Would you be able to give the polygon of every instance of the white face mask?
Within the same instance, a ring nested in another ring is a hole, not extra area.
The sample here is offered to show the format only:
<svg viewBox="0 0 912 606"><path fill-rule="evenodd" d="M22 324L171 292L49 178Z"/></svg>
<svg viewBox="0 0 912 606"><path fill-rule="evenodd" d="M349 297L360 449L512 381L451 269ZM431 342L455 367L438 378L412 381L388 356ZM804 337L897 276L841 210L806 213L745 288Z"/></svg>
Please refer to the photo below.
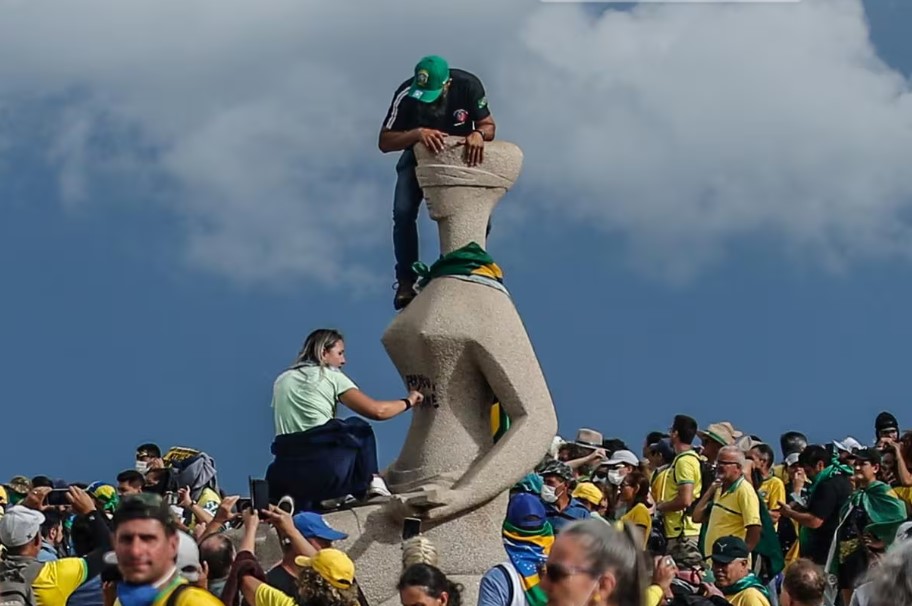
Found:
<svg viewBox="0 0 912 606"><path fill-rule="evenodd" d="M148 463L145 461L136 461L135 466L135 470L140 473L144 475L148 470Z"/></svg>
<svg viewBox="0 0 912 606"><path fill-rule="evenodd" d="M551 504L555 503L557 501L558 497L556 490L554 487L548 485L544 485L541 490L541 499L545 502Z"/></svg>
<svg viewBox="0 0 912 606"><path fill-rule="evenodd" d="M619 486L623 482L624 476L620 470L610 470L607 476L610 483L615 486Z"/></svg>

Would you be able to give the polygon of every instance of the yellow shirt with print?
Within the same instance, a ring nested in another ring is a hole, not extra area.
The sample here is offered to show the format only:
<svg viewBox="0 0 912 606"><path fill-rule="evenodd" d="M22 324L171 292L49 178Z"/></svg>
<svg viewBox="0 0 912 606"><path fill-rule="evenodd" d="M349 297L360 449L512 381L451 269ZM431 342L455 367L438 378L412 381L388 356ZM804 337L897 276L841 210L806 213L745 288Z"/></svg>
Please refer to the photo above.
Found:
<svg viewBox="0 0 912 606"><path fill-rule="evenodd" d="M758 589L751 587L731 596L725 596L729 603L733 606L771 606L769 601Z"/></svg>
<svg viewBox="0 0 912 606"><path fill-rule="evenodd" d="M762 482L759 491L760 495L769 512L780 510L780 502L786 502L786 490L785 485L782 480L775 476L771 476ZM773 525L778 529L778 523Z"/></svg>
<svg viewBox="0 0 912 606"><path fill-rule="evenodd" d="M65 606L71 594L75 592L87 579L87 562L82 558L64 558L54 561L45 563L32 584L33 593L38 606Z"/></svg>
<svg viewBox="0 0 912 606"><path fill-rule="evenodd" d="M892 488L897 497L906 505L907 515L912 515L912 487L897 486Z"/></svg>
<svg viewBox="0 0 912 606"><path fill-rule="evenodd" d="M214 517L221 503L221 499L218 493L207 487L200 494L200 496L196 504L201 508ZM195 515L191 515L188 527L191 531L194 530L198 522Z"/></svg>
<svg viewBox="0 0 912 606"><path fill-rule="evenodd" d="M700 463L701 459L695 451L687 451L676 456L669 469L661 501L670 501L676 498L678 491L678 485L693 484L693 500L694 504L699 499L701 491L701 472ZM690 537L698 537L702 526L694 521L690 515L685 515L683 511L663 513L665 538L677 538L681 536Z"/></svg>
<svg viewBox="0 0 912 606"><path fill-rule="evenodd" d="M642 503L637 503L634 507L629 510L625 515L621 517L621 521L628 522L632 524L643 528L644 536L643 546L645 550L651 532L652 524L652 518L647 507Z"/></svg>
<svg viewBox="0 0 912 606"><path fill-rule="evenodd" d="M297 606L296 601L291 597L280 590L264 583L257 587L255 595L255 604L252 606Z"/></svg>
<svg viewBox="0 0 912 606"><path fill-rule="evenodd" d="M729 536L735 536L744 540L746 536L746 527L751 526L760 526L761 522L758 496L752 486L742 477L726 490L717 490L712 500L712 507L707 522L707 528L704 546L704 554L707 558L711 556L713 545L718 538Z"/></svg>
<svg viewBox="0 0 912 606"><path fill-rule="evenodd" d="M198 587L191 587L181 592L177 597L175 606L224 606L221 600L206 590ZM171 583L169 587L158 595L153 602L151 606L165 606L174 591L181 585L187 585L188 583L185 579L181 578L176 582ZM114 606L123 606L118 598L114 603Z"/></svg>

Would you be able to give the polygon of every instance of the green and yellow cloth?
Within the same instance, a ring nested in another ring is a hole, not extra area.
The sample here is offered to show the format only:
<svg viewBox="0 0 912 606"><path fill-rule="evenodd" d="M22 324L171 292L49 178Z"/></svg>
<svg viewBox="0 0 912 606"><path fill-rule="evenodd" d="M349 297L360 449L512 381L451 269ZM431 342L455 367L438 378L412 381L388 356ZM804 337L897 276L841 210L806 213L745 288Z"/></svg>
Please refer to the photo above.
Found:
<svg viewBox="0 0 912 606"><path fill-rule="evenodd" d="M539 528L532 530L526 530L515 527L505 520L502 532L503 543L511 563L521 578L526 600L529 606L546 606L548 599L540 585L540 578L538 572L541 563L546 561L555 539L553 529L549 521Z"/></svg>
<svg viewBox="0 0 912 606"><path fill-rule="evenodd" d="M417 284L418 291L424 288L434 279L445 276L472 276L485 279L489 279L501 285L503 284L503 272L493 259L483 248L473 241L466 245L442 256L430 267L420 262L413 263L412 269L419 277Z"/></svg>

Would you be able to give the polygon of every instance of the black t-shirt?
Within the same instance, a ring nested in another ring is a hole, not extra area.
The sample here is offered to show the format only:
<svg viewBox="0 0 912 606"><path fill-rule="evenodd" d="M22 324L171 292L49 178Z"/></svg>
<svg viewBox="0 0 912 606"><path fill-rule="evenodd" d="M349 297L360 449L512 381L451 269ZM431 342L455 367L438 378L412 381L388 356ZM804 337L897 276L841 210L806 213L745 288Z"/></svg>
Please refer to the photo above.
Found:
<svg viewBox="0 0 912 606"><path fill-rule="evenodd" d="M839 522L840 511L852 493L852 485L847 475L837 475L826 480L814 489L808 503L808 513L824 521L819 529L809 529L808 536L808 550L802 550L802 556L810 559L819 565L825 565L829 549Z"/></svg>
<svg viewBox="0 0 912 606"><path fill-rule="evenodd" d="M452 81L445 97L429 104L407 96L413 79L411 77L397 88L382 127L394 131L405 131L420 127L433 128L454 136L467 136L475 129L474 124L490 115L485 91L481 82L476 76L466 71L454 68L449 71Z"/></svg>

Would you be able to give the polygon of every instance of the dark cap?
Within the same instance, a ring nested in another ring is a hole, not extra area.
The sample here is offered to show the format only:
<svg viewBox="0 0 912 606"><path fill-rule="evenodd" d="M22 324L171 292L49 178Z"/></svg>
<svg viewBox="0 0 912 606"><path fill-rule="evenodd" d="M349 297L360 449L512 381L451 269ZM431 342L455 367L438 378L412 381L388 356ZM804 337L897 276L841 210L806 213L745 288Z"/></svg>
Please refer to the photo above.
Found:
<svg viewBox="0 0 912 606"><path fill-rule="evenodd" d="M554 460L547 463L539 473L542 477L551 476L556 476L568 482L573 479L573 473L571 468L564 463L556 460Z"/></svg>
<svg viewBox="0 0 912 606"><path fill-rule="evenodd" d="M727 564L739 559L747 559L749 556L749 551L745 542L740 538L733 536L720 537L714 544L712 551L712 561Z"/></svg>
<svg viewBox="0 0 912 606"><path fill-rule="evenodd" d="M875 422L875 429L878 433L882 431L891 429L898 430L898 422L895 416L888 412L884 411L877 416Z"/></svg>
<svg viewBox="0 0 912 606"><path fill-rule="evenodd" d="M851 456L854 460L861 461L867 461L873 464L880 465L882 462L882 456L880 451L874 448L860 448L862 449L855 450Z"/></svg>
<svg viewBox="0 0 912 606"><path fill-rule="evenodd" d="M507 510L506 519L511 525L517 528L525 530L533 530L541 528L547 520L547 514L541 499L534 495L527 493L518 493L510 499Z"/></svg>
<svg viewBox="0 0 912 606"><path fill-rule="evenodd" d="M675 453L669 438L662 438L657 442L649 445L649 450L656 454L661 455L665 462L669 462L674 459Z"/></svg>

